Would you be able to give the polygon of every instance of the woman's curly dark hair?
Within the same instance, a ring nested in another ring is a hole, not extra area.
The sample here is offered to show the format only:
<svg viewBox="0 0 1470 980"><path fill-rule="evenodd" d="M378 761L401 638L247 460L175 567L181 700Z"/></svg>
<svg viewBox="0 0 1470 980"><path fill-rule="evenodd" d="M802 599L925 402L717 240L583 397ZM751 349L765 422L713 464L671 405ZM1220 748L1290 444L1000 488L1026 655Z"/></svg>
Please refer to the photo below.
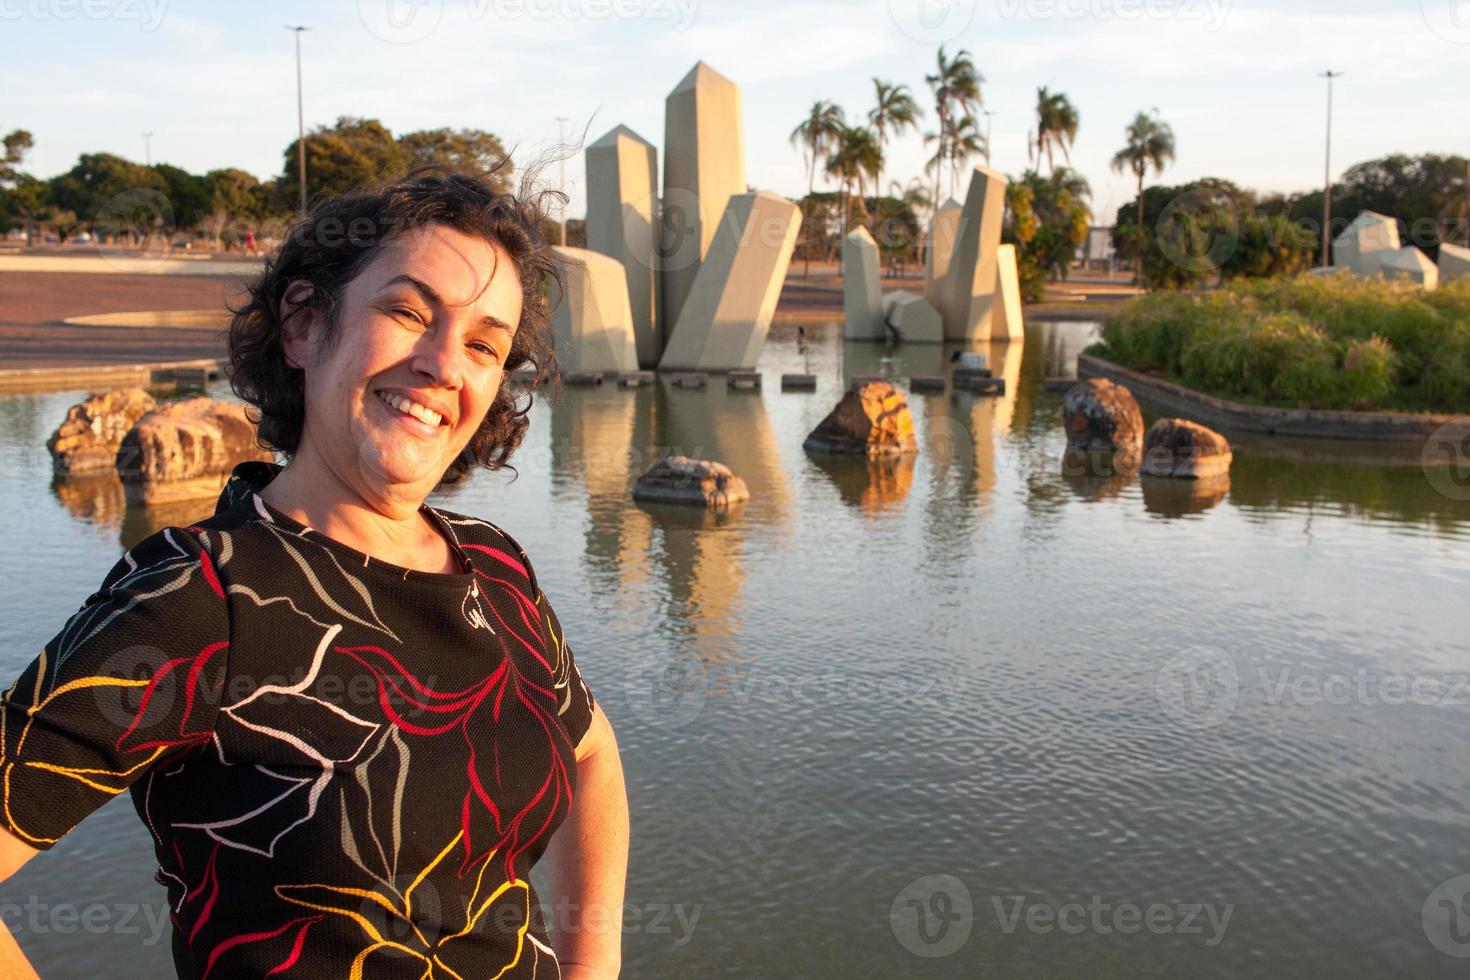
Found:
<svg viewBox="0 0 1470 980"><path fill-rule="evenodd" d="M339 305L348 284L364 270L385 242L414 229L436 223L502 247L513 261L522 286L523 311L504 368L503 381L479 428L440 479L436 491L455 487L476 467L503 469L526 434L533 391L558 378L547 284L556 283L558 302L563 288L561 273L542 231L546 213L540 201L554 192L501 193L480 176L421 169L399 180L323 200L293 226L287 238L236 308L228 330L231 387L235 394L258 411L257 443L291 457L297 451L305 422L304 372L287 362L283 344L283 323L301 309L309 309L324 326L316 348L324 353L340 340ZM282 318L280 311L292 282L311 283L311 294ZM526 380L515 372L528 364L535 369Z"/></svg>

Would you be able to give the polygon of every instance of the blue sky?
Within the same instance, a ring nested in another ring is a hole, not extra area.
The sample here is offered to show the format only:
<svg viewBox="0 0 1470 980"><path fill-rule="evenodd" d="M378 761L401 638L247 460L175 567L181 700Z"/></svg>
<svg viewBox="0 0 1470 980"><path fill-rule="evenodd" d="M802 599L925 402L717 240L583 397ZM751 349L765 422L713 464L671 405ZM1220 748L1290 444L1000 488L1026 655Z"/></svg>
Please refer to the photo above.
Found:
<svg viewBox="0 0 1470 980"><path fill-rule="evenodd" d="M910 85L927 109L925 128L936 127L923 76L931 71L938 42L970 50L986 79L981 93L993 116L993 165L1012 174L1022 170L1037 85L1068 93L1082 117L1072 161L1091 182L1100 223L1133 194L1131 180L1111 173L1107 164L1135 112L1156 107L1177 133L1178 159L1163 179L1172 183L1213 174L1256 189L1291 191L1320 185L1323 166L1326 67L1347 71L1337 84L1333 169L1394 151L1470 153L1463 78L1470 61L1470 0L784 0L349 0L305 3L180 0L0 0L0 35L7 41L0 71L0 131L24 126L38 138L29 169L43 176L66 170L81 151L107 151L142 160L144 131L152 131L152 158L200 171L234 164L264 177L280 172L283 150L296 132L294 55L287 23L303 23L307 126L348 114L378 117L395 132L442 126L490 129L528 157L556 142L558 115L578 134L590 119L589 141L621 122L662 146L663 97L700 58L743 86L748 177L752 185L796 196L805 191L806 171L786 136L816 98L833 99L853 116L870 108L873 75ZM919 136L909 133L889 148L888 177L918 176L926 154ZM583 212L581 155L565 164L572 216Z"/></svg>

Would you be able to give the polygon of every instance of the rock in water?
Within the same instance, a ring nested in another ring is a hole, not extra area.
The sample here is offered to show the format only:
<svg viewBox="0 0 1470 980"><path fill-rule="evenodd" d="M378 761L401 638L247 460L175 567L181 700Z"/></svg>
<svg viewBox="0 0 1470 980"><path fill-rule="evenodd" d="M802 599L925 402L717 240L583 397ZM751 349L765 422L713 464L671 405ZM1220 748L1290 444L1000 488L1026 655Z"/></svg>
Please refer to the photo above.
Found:
<svg viewBox="0 0 1470 980"><path fill-rule="evenodd" d="M66 418L45 443L52 456L55 473L62 476L105 474L113 469L116 455L122 439L144 415L156 407L156 400L143 388L118 388L95 394L68 410Z"/></svg>
<svg viewBox="0 0 1470 980"><path fill-rule="evenodd" d="M864 454L869 456L918 452L918 448L912 417L903 393L886 381L873 381L854 386L847 391L837 406L813 431L804 442L804 447L811 452Z"/></svg>
<svg viewBox="0 0 1470 980"><path fill-rule="evenodd" d="M1063 410L1069 450L1087 452L1107 452L1135 455L1142 451L1144 433L1143 418L1136 401L1128 389L1105 379L1092 379L1076 384L1064 396Z"/></svg>
<svg viewBox="0 0 1470 980"><path fill-rule="evenodd" d="M256 426L246 414L246 406L201 397L170 403L143 416L123 438L117 452L115 464L129 504L153 505L187 500L217 497L235 464L249 460L274 461L273 453L256 446Z"/></svg>
<svg viewBox="0 0 1470 980"><path fill-rule="evenodd" d="M745 482L724 464L716 461L692 459L683 455L661 458L636 481L633 490L634 499L640 501L697 505L721 510L749 499L750 494Z"/></svg>
<svg viewBox="0 0 1470 980"><path fill-rule="evenodd" d="M1228 474L1233 458L1231 447L1224 436L1204 426L1185 419L1170 418L1157 420L1148 431L1145 442L1144 458L1141 470L1145 475L1204 480L1213 480Z"/></svg>

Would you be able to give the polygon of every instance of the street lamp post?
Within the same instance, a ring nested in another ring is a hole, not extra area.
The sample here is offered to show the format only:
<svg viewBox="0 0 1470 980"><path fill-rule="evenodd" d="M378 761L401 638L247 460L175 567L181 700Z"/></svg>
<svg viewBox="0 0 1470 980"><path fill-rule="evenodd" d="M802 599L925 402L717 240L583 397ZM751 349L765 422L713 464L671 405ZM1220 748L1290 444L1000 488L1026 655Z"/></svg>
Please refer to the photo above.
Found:
<svg viewBox="0 0 1470 980"><path fill-rule="evenodd" d="M987 168L991 163L991 149L992 119L996 112L992 110L982 110L987 120L986 127L985 154L984 152Z"/></svg>
<svg viewBox="0 0 1470 980"><path fill-rule="evenodd" d="M1328 85L1326 141L1326 157L1324 187L1324 203L1322 237L1322 266L1327 267L1330 262L1331 194L1331 144L1333 93L1333 81L1343 75L1343 71L1329 70L1319 76L1327 79Z"/></svg>
<svg viewBox="0 0 1470 980"><path fill-rule="evenodd" d="M286 29L293 31L295 35L295 44L298 98L298 169L299 191L299 214L304 217L307 207L306 172L304 138L304 108L302 88L301 33L310 29L308 27L287 25Z"/></svg>
<svg viewBox="0 0 1470 980"><path fill-rule="evenodd" d="M151 167L151 137L154 133L150 131L148 132L142 132L141 134L145 142L145 166Z"/></svg>
<svg viewBox="0 0 1470 980"><path fill-rule="evenodd" d="M567 201L565 194L565 157L566 151L565 124L569 121L568 117L557 116L556 120L559 125L559 188L562 198L560 205L561 213L561 220L559 224L559 233L560 245L566 246Z"/></svg>

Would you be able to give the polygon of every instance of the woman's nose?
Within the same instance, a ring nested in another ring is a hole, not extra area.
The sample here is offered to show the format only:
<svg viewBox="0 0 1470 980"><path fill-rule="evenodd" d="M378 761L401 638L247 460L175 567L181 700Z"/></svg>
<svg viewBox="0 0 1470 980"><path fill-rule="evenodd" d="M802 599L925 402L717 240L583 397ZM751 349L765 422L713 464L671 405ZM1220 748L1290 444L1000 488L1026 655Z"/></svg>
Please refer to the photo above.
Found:
<svg viewBox="0 0 1470 980"><path fill-rule="evenodd" d="M412 366L417 371L431 378L439 386L457 388L461 386L464 367L463 363L464 353L462 346L451 330L441 329L426 332L420 335Z"/></svg>

